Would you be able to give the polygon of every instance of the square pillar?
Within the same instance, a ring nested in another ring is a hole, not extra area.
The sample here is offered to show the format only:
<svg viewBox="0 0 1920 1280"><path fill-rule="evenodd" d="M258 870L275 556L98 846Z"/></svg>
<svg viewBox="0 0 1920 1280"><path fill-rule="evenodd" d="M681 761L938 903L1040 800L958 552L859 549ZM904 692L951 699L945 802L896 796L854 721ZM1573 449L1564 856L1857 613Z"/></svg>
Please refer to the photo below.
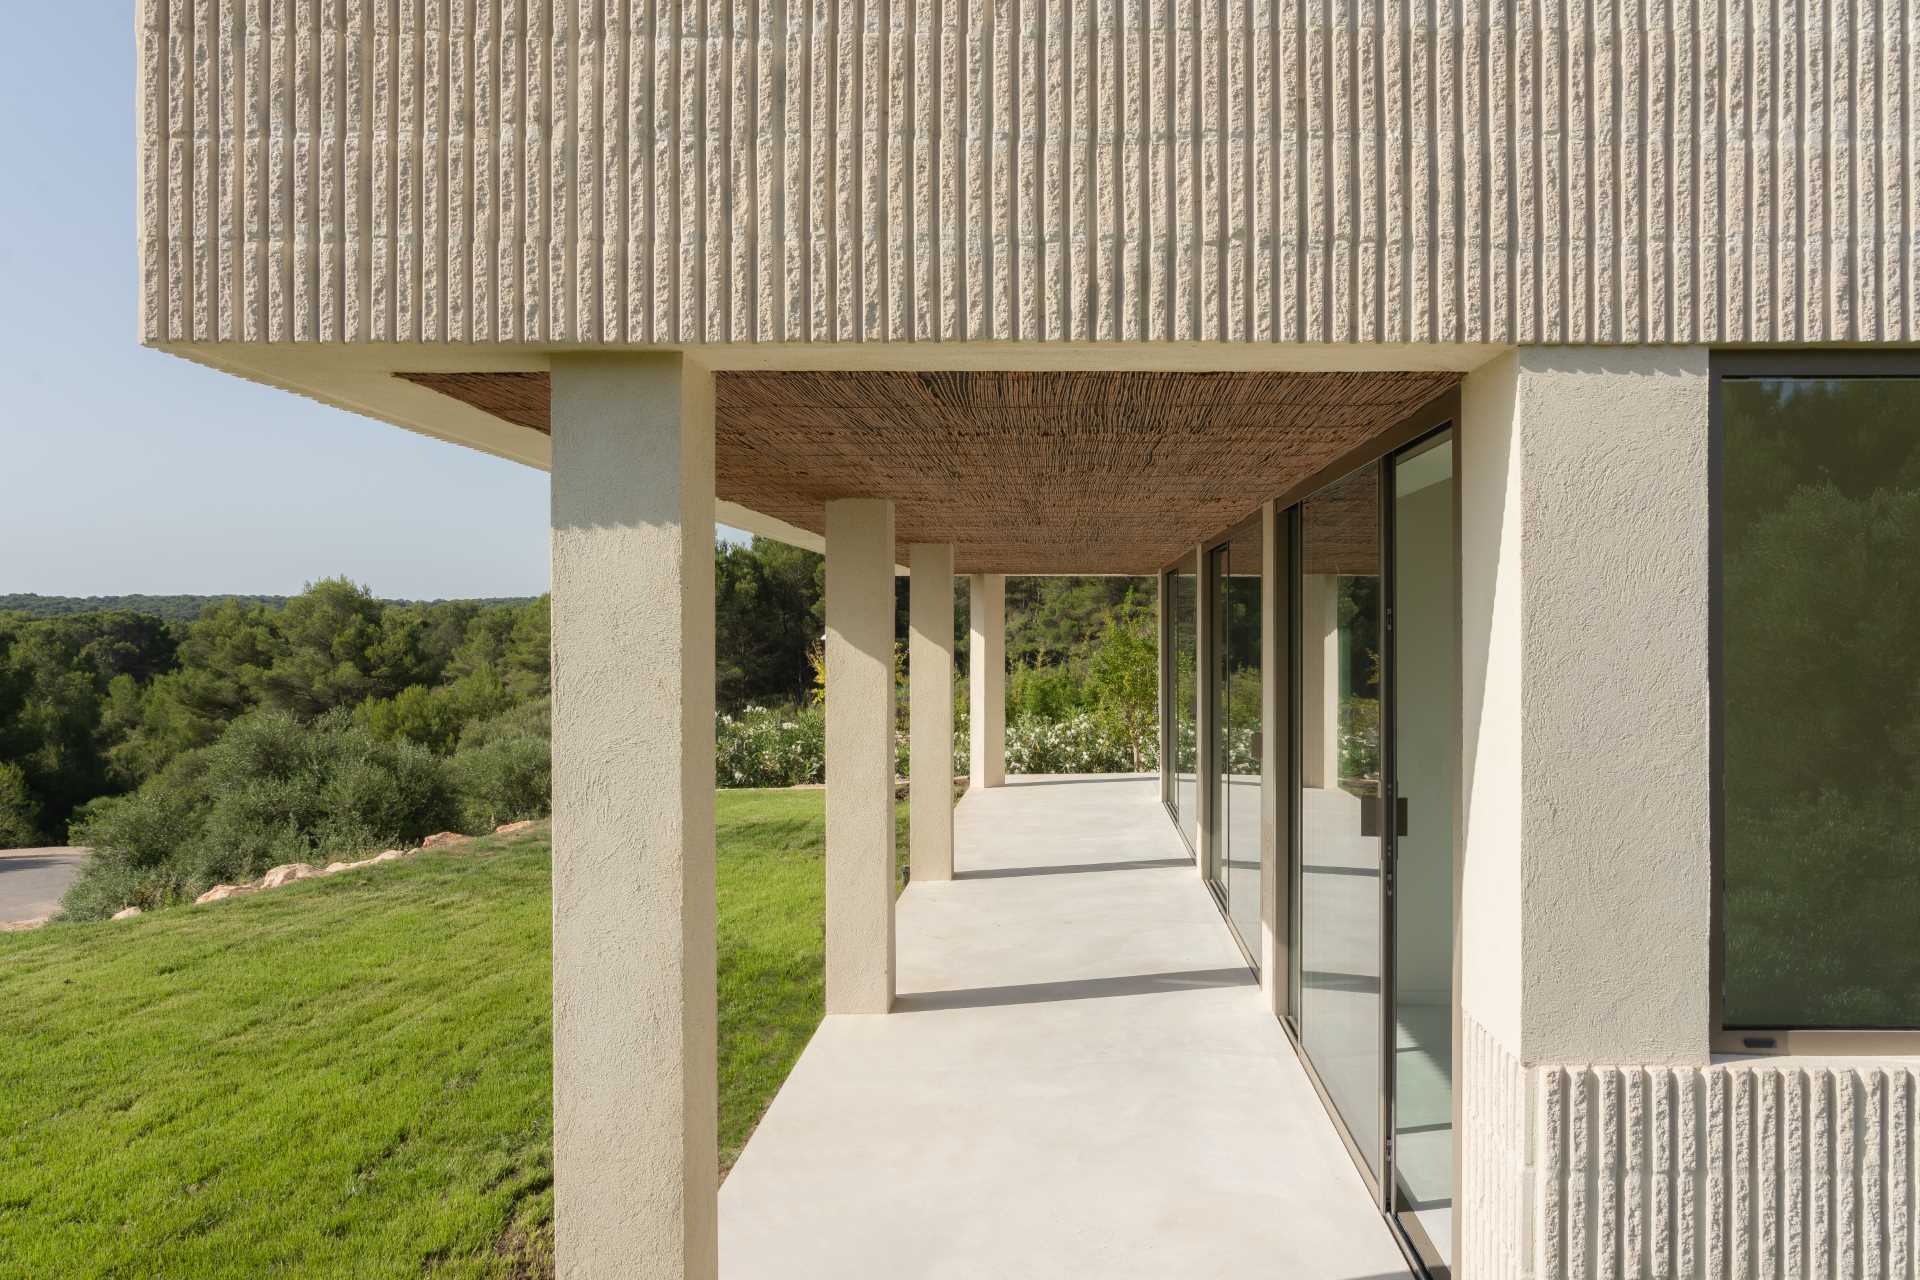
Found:
<svg viewBox="0 0 1920 1280"><path fill-rule="evenodd" d="M969 654L970 742L970 786L977 789L1005 785L1005 736L1006 665L1005 654L1005 575L977 573L970 578L970 650Z"/></svg>
<svg viewBox="0 0 1920 1280"><path fill-rule="evenodd" d="M1605 1206L1702 1204L1620 1256L1620 1268L1659 1267L1662 1256L1709 1258L1719 1240L1758 1240L1775 1228L1761 1197L1719 1199L1718 1171L1744 1178L1749 1151L1773 1150L1764 1103L1748 1106L1746 1077L1709 1062L1712 887L1709 714L1709 364L1704 348L1595 349L1524 347L1473 371L1460 389L1460 772L1457 826L1455 1274L1566 1277L1612 1246ZM1795 1169L1798 1144L1780 1144L1781 1176L1803 1181L1810 1204L1862 1182L1829 1150ZM1674 1159L1638 1164L1637 1153L1658 1151L1675 1132Z"/></svg>
<svg viewBox="0 0 1920 1280"><path fill-rule="evenodd" d="M909 549L910 585L910 851L911 881L949 881L953 875L953 712L954 626L953 553L952 544L914 544Z"/></svg>
<svg viewBox="0 0 1920 1280"><path fill-rule="evenodd" d="M826 1013L888 1013L894 997L895 810L894 677L895 553L893 504L888 499L835 499L825 503L826 579Z"/></svg>
<svg viewBox="0 0 1920 1280"><path fill-rule="evenodd" d="M714 416L712 376L672 354L555 356L552 361L553 951L553 1072L556 1268L560 1277L713 1277L717 1275L717 1167L714 764Z"/></svg>
<svg viewBox="0 0 1920 1280"><path fill-rule="evenodd" d="M1301 786L1328 789L1339 786L1339 699L1340 663L1338 617L1338 578L1334 574L1302 573L1300 589L1301 646Z"/></svg>

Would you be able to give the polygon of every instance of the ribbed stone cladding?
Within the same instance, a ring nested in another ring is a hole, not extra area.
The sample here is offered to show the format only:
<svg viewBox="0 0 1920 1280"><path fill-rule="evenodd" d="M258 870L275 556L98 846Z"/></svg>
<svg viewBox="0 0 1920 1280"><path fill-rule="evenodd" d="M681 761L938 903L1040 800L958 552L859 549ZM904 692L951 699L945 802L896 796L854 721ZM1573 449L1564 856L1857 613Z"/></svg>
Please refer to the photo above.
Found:
<svg viewBox="0 0 1920 1280"><path fill-rule="evenodd" d="M1459 1245L1464 1275L1548 1280L1757 1276L1910 1277L1920 1256L1920 1230L1915 1139L1916 1073L1911 1060L1745 1060L1710 1066L1560 1065L1525 1068L1469 1017L1463 1017L1465 1093Z"/></svg>
<svg viewBox="0 0 1920 1280"><path fill-rule="evenodd" d="M148 341L520 343L1046 340L1661 342L1911 340L1920 321L1919 6L1899 0L1114 0L142 0L140 43L142 327Z"/></svg>

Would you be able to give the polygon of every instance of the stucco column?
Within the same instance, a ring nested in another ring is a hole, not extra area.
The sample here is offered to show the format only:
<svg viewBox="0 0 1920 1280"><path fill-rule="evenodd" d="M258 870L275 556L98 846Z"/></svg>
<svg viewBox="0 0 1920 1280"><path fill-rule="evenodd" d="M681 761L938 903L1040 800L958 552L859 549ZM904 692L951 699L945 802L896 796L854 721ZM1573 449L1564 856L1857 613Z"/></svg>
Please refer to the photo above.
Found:
<svg viewBox="0 0 1920 1280"><path fill-rule="evenodd" d="M893 505L889 499L859 498L826 502L826 1013L888 1013L894 997L895 814L894 677L895 553Z"/></svg>
<svg viewBox="0 0 1920 1280"><path fill-rule="evenodd" d="M970 577L969 613L970 787L979 788L1003 786L1006 778L1005 753L1006 732L1005 715L1006 681L1005 638L1005 575L975 574Z"/></svg>
<svg viewBox="0 0 1920 1280"><path fill-rule="evenodd" d="M953 729L954 617L953 550L951 544L913 544L909 549L910 587L910 638L908 659L910 690L910 880L918 882L951 880L953 873Z"/></svg>
<svg viewBox="0 0 1920 1280"><path fill-rule="evenodd" d="M1465 1009L1526 1061L1690 1061L1707 1055L1710 888L1708 710L1708 370L1705 350L1524 348L1467 379L1462 406L1463 992Z"/></svg>
<svg viewBox="0 0 1920 1280"><path fill-rule="evenodd" d="M1455 1093L1458 1274L1502 1274L1519 1258L1544 1278L1572 1274L1570 1259L1605 1246L1591 1207L1651 1201L1668 1209L1647 1237L1653 1250L1706 1252L1715 1231L1749 1232L1706 1169L1730 1167L1771 1143L1740 1104L1717 1113L1711 1091L1729 1084L1710 1067L1708 360L1703 348L1599 349L1523 348L1473 372L1463 383L1460 421L1461 773L1457 823L1459 1059ZM1660 1151L1669 1127L1694 1139L1643 1169L1637 1153ZM1688 1223L1670 1207L1698 1193L1701 1206ZM1795 1170L1815 1197L1824 1172Z"/></svg>
<svg viewBox="0 0 1920 1280"><path fill-rule="evenodd" d="M713 390L711 375L671 354L554 356L552 363L553 1051L556 1265L561 1277L714 1277L717 1273L717 1199L714 751Z"/></svg>
<svg viewBox="0 0 1920 1280"><path fill-rule="evenodd" d="M1300 587L1301 651L1301 786L1315 788L1338 787L1339 684L1338 577L1332 574L1302 574Z"/></svg>

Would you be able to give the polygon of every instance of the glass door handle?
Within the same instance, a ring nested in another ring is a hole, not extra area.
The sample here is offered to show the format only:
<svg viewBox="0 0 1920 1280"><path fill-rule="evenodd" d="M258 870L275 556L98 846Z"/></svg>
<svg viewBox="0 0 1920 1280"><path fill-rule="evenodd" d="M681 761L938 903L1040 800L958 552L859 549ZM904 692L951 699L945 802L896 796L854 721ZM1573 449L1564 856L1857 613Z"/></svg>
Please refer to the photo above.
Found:
<svg viewBox="0 0 1920 1280"><path fill-rule="evenodd" d="M1380 836L1379 812L1382 802L1382 797L1367 797L1360 806L1360 833L1363 838L1376 838ZM1409 824L1408 800L1404 797L1396 797L1395 804L1396 815L1395 832L1397 836L1404 837L1408 834Z"/></svg>

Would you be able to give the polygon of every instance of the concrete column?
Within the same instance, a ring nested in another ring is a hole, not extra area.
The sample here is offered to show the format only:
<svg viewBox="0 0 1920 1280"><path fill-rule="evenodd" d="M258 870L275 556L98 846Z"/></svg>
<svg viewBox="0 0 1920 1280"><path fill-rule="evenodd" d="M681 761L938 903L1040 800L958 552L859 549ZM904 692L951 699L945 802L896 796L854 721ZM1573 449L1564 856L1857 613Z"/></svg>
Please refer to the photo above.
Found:
<svg viewBox="0 0 1920 1280"><path fill-rule="evenodd" d="M1593 1225L1567 1204L1626 1203L1635 1191L1622 1150L1651 1150L1665 1112L1642 1115L1630 1096L1644 1066L1671 1069L1678 1098L1713 1097L1710 994L1708 355L1702 348L1522 348L1472 372L1462 385L1460 422L1461 714L1457 877L1456 1275L1494 1274L1532 1257L1541 1276L1566 1274L1565 1257L1590 1246ZM1705 1122L1701 1165L1764 1142L1743 1104ZM1590 1150L1541 1138L1545 1124L1585 1113L1604 1117L1616 1092L1629 1095L1619 1125L1595 1129ZM1729 1221L1718 1208L1656 1241L1706 1257L1710 1235ZM1672 1201L1692 1189L1695 1165L1648 1176L1656 1200ZM1855 1176L1828 1163L1799 1173L1816 1199Z"/></svg>
<svg viewBox="0 0 1920 1280"><path fill-rule="evenodd" d="M894 683L895 553L893 505L889 499L837 499L825 503L826 583L826 1013L888 1013L894 997L895 810Z"/></svg>
<svg viewBox="0 0 1920 1280"><path fill-rule="evenodd" d="M1340 665L1338 621L1338 578L1333 574L1303 574L1301 584L1301 786L1315 788L1338 787L1339 753L1339 695Z"/></svg>
<svg viewBox="0 0 1920 1280"><path fill-rule="evenodd" d="M916 544L909 547L910 587L910 642L908 655L910 690L910 856L912 882L949 881L953 875L953 726L954 614L953 553L952 544Z"/></svg>
<svg viewBox="0 0 1920 1280"><path fill-rule="evenodd" d="M997 574L974 574L970 580L969 696L970 700L970 784L974 789L1005 785L1005 710L1006 688L1005 631L1005 576Z"/></svg>
<svg viewBox="0 0 1920 1280"><path fill-rule="evenodd" d="M1461 987L1463 1012L1524 1062L1697 1062L1708 1054L1710 877L1708 698L1708 360L1703 348L1523 349L1469 376L1462 393L1462 860Z"/></svg>
<svg viewBox="0 0 1920 1280"><path fill-rule="evenodd" d="M557 355L552 360L553 1028L556 1266L561 1277L714 1277L717 1273L717 1192L714 757L713 390L711 375L673 355Z"/></svg>

